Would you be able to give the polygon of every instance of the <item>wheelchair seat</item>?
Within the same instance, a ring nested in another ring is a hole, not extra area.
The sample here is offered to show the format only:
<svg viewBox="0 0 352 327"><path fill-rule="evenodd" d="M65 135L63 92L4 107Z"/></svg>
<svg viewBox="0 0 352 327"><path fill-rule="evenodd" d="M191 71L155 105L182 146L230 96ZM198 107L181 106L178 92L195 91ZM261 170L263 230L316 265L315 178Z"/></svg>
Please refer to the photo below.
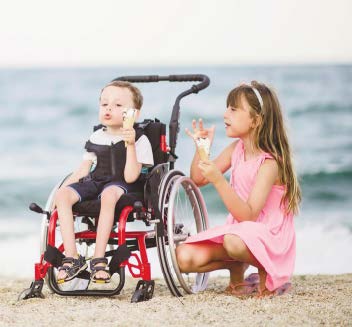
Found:
<svg viewBox="0 0 352 327"><path fill-rule="evenodd" d="M96 200L92 200L81 202L76 203L72 208L75 215L84 216L95 218L99 217L100 210L101 206L100 198ZM143 193L130 193L128 194L123 194L119 200L115 208L115 222L117 221L123 208L127 206L133 206L137 201L141 202L144 207L144 197ZM127 221L129 222L134 220L132 214L129 214Z"/></svg>

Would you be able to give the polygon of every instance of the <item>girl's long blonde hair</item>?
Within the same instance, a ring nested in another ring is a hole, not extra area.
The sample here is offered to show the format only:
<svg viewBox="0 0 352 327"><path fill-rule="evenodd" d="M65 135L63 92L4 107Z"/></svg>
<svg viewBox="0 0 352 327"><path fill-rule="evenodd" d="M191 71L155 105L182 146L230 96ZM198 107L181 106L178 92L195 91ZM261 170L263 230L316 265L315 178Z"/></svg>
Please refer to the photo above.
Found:
<svg viewBox="0 0 352 327"><path fill-rule="evenodd" d="M265 85L252 80L251 85L242 84L231 91L227 98L227 106L231 106L236 107L241 106L241 99L243 95L248 102L251 108L250 114L254 121L260 120L253 132L253 144L255 148L271 154L278 164L279 168L279 179L281 184L285 185L285 192L281 202L284 206L287 213L297 214L299 209L299 205L301 201L301 192L298 180L293 167L290 147L286 131L284 125L283 117L281 107L275 92ZM260 100L255 93L254 88L257 90L262 99L263 105L260 104Z"/></svg>

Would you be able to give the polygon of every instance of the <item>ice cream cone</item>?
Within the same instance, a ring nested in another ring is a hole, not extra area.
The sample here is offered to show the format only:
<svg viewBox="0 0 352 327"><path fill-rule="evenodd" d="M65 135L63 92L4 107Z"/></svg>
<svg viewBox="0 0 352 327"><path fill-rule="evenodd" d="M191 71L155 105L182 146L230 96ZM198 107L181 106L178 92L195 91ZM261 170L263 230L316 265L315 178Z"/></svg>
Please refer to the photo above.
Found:
<svg viewBox="0 0 352 327"><path fill-rule="evenodd" d="M209 159L210 151L210 142L209 138L199 138L196 140L198 153L201 160L204 161Z"/></svg>
<svg viewBox="0 0 352 327"><path fill-rule="evenodd" d="M134 124L135 120L136 112L137 110L132 108L128 108L123 111L123 128L132 128ZM127 144L125 141L125 145L127 148Z"/></svg>

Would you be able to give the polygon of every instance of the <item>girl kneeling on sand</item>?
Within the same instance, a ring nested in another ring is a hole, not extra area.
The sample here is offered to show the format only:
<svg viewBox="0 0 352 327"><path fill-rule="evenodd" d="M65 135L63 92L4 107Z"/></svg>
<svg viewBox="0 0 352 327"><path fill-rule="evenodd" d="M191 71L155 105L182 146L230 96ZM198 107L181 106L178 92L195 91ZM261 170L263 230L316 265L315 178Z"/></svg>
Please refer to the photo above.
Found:
<svg viewBox="0 0 352 327"><path fill-rule="evenodd" d="M295 239L294 216L297 212L301 198L300 188L292 165L290 148L284 126L280 105L274 92L264 84L253 82L249 85L241 84L230 92L227 99L227 106L224 116L226 136L237 139L226 147L214 161L200 159L197 150L191 166L191 177L198 186L212 183L229 211L226 224L212 228L189 238L177 248L177 259L182 272L207 272L220 269L230 269L230 283L226 290L227 293L240 296L256 293L260 296L279 294L288 289L290 279L293 273L295 258ZM204 128L201 119L199 124L192 122L193 132L186 130L187 134L196 141L200 138L208 137L212 143L215 128ZM258 268L259 281L244 282L244 273L250 264ZM231 167L230 184L222 175Z"/></svg>

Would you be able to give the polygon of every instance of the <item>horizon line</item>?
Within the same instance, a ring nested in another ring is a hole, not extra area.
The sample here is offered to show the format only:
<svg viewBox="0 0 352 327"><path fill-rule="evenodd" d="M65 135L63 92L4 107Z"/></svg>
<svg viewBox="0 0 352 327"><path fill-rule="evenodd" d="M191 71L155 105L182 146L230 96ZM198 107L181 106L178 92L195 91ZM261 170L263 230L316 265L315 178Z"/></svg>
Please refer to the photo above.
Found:
<svg viewBox="0 0 352 327"><path fill-rule="evenodd" d="M163 68L167 68L171 67L176 68L207 68L214 67L218 68L235 67L268 67L295 66L347 66L352 65L352 60L350 61L334 61L328 62L324 61L320 62L315 61L313 62L309 61L305 62L280 62L276 63L270 62L264 63L266 62L251 63L253 62L241 63L209 63L195 64L191 63L185 64L180 63L174 64L168 64L164 63L160 64L131 64L127 65L123 64L101 64L79 65L67 64L69 65L13 65L9 66L0 64L0 70L12 70L20 69L18 70L43 69L86 69L117 68L148 68L152 67Z"/></svg>

